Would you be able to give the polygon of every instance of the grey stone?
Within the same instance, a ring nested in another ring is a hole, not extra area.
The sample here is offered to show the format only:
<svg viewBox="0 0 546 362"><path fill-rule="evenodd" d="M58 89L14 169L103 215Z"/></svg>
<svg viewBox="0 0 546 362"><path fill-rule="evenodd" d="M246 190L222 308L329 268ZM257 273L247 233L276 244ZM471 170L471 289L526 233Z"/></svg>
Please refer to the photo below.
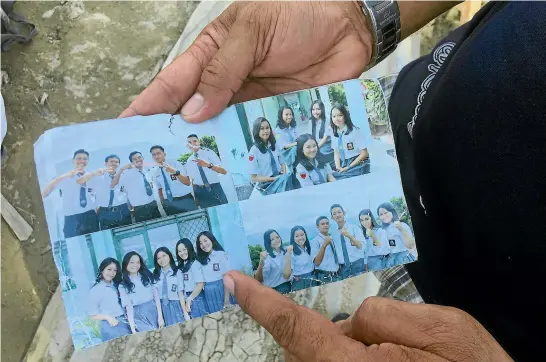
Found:
<svg viewBox="0 0 546 362"><path fill-rule="evenodd" d="M218 324L217 320L207 317L206 316L203 320L203 327L208 330L217 330L218 328Z"/></svg>
<svg viewBox="0 0 546 362"><path fill-rule="evenodd" d="M246 360L247 356L246 352L235 343L232 346L231 350L238 361L242 361Z"/></svg>
<svg viewBox="0 0 546 362"><path fill-rule="evenodd" d="M204 344L206 337L206 330L201 326L199 326L193 331L188 348L188 351L192 353L197 356L200 356L202 348Z"/></svg>

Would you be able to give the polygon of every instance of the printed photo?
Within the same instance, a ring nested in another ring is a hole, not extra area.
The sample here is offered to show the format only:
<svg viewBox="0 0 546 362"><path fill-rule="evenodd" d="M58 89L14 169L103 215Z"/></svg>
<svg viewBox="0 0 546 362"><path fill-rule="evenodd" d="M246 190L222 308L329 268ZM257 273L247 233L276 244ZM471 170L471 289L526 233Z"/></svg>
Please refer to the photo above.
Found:
<svg viewBox="0 0 546 362"><path fill-rule="evenodd" d="M364 103L360 82L355 80L257 100L235 105L218 117L221 122L232 124L237 120L241 127L241 135L231 138L231 144L236 145L238 157L232 168L237 170L237 175L234 179L235 187L241 190L238 194L240 200L263 196L341 180L368 174L372 171L370 153L368 149L372 138L367 120L366 107Z"/></svg>
<svg viewBox="0 0 546 362"><path fill-rule="evenodd" d="M382 83L390 81L390 77L383 77L378 80L370 79L361 80L362 90L362 95L364 99L367 111L369 127L371 132L372 137L385 140L387 142L394 143L393 139L392 130L389 118L387 104L383 91Z"/></svg>
<svg viewBox="0 0 546 362"><path fill-rule="evenodd" d="M159 218L165 216L180 214L237 201L237 196L229 169L224 166L222 160L229 152L219 138L215 136L214 121L198 124L188 124L178 116L159 115L148 117L135 117L82 124L50 130L40 137L35 146L35 157L51 239L59 240Z"/></svg>
<svg viewBox="0 0 546 362"><path fill-rule="evenodd" d="M365 272L383 269L417 260L417 253L411 223L400 183L388 181L383 184L369 184L366 179L353 178L346 180L341 191L337 183L331 183L312 188L303 188L290 193L283 193L270 196L265 203L255 199L240 202L254 275L257 280L281 293L285 293L345 279Z"/></svg>
<svg viewBox="0 0 546 362"><path fill-rule="evenodd" d="M233 203L156 219L143 224L124 226L55 242L53 250L55 261L60 272L63 298L75 348L79 350L122 336L169 326L216 312L236 303L235 299L223 288L222 275L229 270L238 270L248 274L253 273L241 215L238 205Z"/></svg>

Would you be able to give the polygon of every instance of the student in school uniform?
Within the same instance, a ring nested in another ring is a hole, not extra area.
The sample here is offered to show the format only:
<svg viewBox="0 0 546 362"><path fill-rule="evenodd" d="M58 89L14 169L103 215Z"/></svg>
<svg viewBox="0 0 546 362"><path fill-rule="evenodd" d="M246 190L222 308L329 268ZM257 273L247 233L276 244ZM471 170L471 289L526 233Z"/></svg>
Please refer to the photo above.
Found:
<svg viewBox="0 0 546 362"><path fill-rule="evenodd" d="M412 262L416 260L417 255L414 237L410 227L406 223L399 221L398 214L391 203L387 202L380 205L377 210L379 218L382 222L382 227L386 232L388 241L391 251L390 263L389 267Z"/></svg>
<svg viewBox="0 0 546 362"><path fill-rule="evenodd" d="M255 189L259 191L262 195L267 195L276 193L286 191L286 166L280 154L278 145L268 120L260 116L253 122L252 131L254 143L249 151L248 162L251 181L255 185Z"/></svg>
<svg viewBox="0 0 546 362"><path fill-rule="evenodd" d="M324 160L329 163L332 168L335 168L334 155L334 150L331 145L333 133L330 123L326 119L326 113L324 103L320 100L314 100L311 105L311 117L308 126L308 134L312 135L314 139L318 141L318 145L320 152L323 156Z"/></svg>
<svg viewBox="0 0 546 362"><path fill-rule="evenodd" d="M153 275L147 268L142 257L136 251L131 251L124 256L122 263L122 282L119 289L122 305L126 310L127 316L132 333L152 330L164 327L164 321L159 294Z"/></svg>
<svg viewBox="0 0 546 362"><path fill-rule="evenodd" d="M359 221L364 236L366 240L367 260L366 266L369 271L381 270L389 267L389 263L391 251L388 241L386 232L382 228L377 227L372 213L370 209L364 209L359 214Z"/></svg>
<svg viewBox="0 0 546 362"><path fill-rule="evenodd" d="M177 242L176 246L178 267L182 277L186 299L186 310L192 319L208 314L203 290L204 286L203 267L201 263L197 260L194 247L189 239L183 238Z"/></svg>
<svg viewBox="0 0 546 362"><path fill-rule="evenodd" d="M267 286L272 288L280 293L285 294L291 292L292 268L292 263L291 258L293 251L293 247L289 245L285 251L282 245L282 240L277 231L271 229L264 232L264 246L266 250L260 254L260 261L255 275L255 279Z"/></svg>
<svg viewBox="0 0 546 362"><path fill-rule="evenodd" d="M134 216L136 223L161 217L153 191L153 184L148 178L147 174L149 169L145 167L144 159L141 153L137 151L133 151L129 155L130 164L123 166L117 173L112 182L112 187L119 185L120 189L127 194L129 202L132 206L134 211Z"/></svg>
<svg viewBox="0 0 546 362"><path fill-rule="evenodd" d="M334 282L340 280L339 273L340 266L338 252L336 249L336 244L332 239L330 231L330 224L329 219L325 216L319 216L315 222L319 232L315 238L311 242L311 254L315 267L317 280L324 283Z"/></svg>
<svg viewBox="0 0 546 362"><path fill-rule="evenodd" d="M292 272L293 276L292 283L292 291L296 291L314 286L316 285L315 280L313 258L311 254L311 246L305 230L302 226L296 226L291 229L291 239L290 244L293 248L292 259Z"/></svg>
<svg viewBox="0 0 546 362"><path fill-rule="evenodd" d="M294 173L299 187L304 187L322 184L328 182L332 182L336 180L330 166L318 151L318 146L316 141L310 134L304 134L297 137L296 155L296 159L294 163Z"/></svg>
<svg viewBox="0 0 546 362"><path fill-rule="evenodd" d="M290 170L295 158L296 151L295 153L296 140L299 135L296 129L296 122L292 108L288 106L284 106L279 109L278 114L277 125L275 129L275 135L279 149L286 165Z"/></svg>
<svg viewBox="0 0 546 362"><path fill-rule="evenodd" d="M370 164L369 155L365 143L365 137L362 131L354 125L348 112L344 105L338 103L333 106L331 113L331 125L333 132L332 142L334 146L334 158L336 169L334 176L338 179L347 178L370 173Z"/></svg>
<svg viewBox="0 0 546 362"><path fill-rule="evenodd" d="M196 202L200 208L205 208L228 203L227 198L221 185L218 174L226 175L227 171L222 167L220 158L214 151L207 148L201 147L199 138L196 134L192 134L187 137L187 146L193 153L188 159L185 165L188 175L193 181Z"/></svg>
<svg viewBox="0 0 546 362"><path fill-rule="evenodd" d="M101 168L95 171L87 173L76 181L80 184L86 184L92 188L95 198L100 229L105 230L130 224L132 221L126 193L121 191L119 184L112 188L111 185L117 170L120 164L120 158L116 155L112 154L105 158L105 168Z"/></svg>
<svg viewBox="0 0 546 362"><path fill-rule="evenodd" d="M365 272L365 242L362 230L358 226L348 223L345 218L346 213L342 206L338 204L333 204L330 208L331 217L337 226L332 231L332 237L339 244L338 251L342 251L337 255L341 257L339 261L341 265L340 272L343 279L357 275Z"/></svg>
<svg viewBox="0 0 546 362"><path fill-rule="evenodd" d="M120 302L118 287L121 281L121 267L116 259L108 257L100 263L97 278L89 293L89 314L92 320L99 321L100 325L101 338L103 342L130 334L131 332L128 321L122 308Z"/></svg>
<svg viewBox="0 0 546 362"><path fill-rule="evenodd" d="M230 270L228 255L212 233L208 231L204 231L199 233L196 239L197 258L202 265L202 269L204 281L204 294L208 312L213 313L221 310L225 307L231 304L236 304L226 288L224 290L223 275Z"/></svg>
<svg viewBox="0 0 546 362"><path fill-rule="evenodd" d="M162 311L166 327L191 319L186 311L184 289L183 282L171 252L167 247L159 247L154 254L154 268L153 275L160 295Z"/></svg>
<svg viewBox="0 0 546 362"><path fill-rule="evenodd" d="M197 210L197 206L192 193L191 180L186 174L184 166L178 161L174 160L166 162L166 154L163 147L159 145L155 145L150 148L150 152L154 160L159 165L153 169L155 175L155 179L161 201L164 209L167 215L171 215Z"/></svg>
<svg viewBox="0 0 546 362"><path fill-rule="evenodd" d="M63 201L64 222L63 233L65 238L69 238L99 231L99 223L97 215L94 208L94 203L91 195L93 190L87 184L80 184L76 181L84 175L89 159L89 153L83 149L79 149L73 153L73 163L74 169L53 179L44 189L42 193L42 197L47 197L54 189L58 189Z"/></svg>

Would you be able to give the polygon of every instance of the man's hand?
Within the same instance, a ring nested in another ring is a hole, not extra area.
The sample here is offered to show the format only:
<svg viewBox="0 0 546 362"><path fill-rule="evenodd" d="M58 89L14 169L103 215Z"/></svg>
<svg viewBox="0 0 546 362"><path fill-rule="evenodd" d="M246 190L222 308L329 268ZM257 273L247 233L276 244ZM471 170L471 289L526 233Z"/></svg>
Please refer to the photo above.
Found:
<svg viewBox="0 0 546 362"><path fill-rule="evenodd" d="M78 174L84 173L86 171L82 168L76 168L76 169L69 171L61 176L61 178L71 178L77 175Z"/></svg>
<svg viewBox="0 0 546 362"><path fill-rule="evenodd" d="M224 276L224 284L228 291L233 294L243 310L271 333L279 345L284 348L287 361L372 361L376 362L389 361L421 362L450 361L466 361L471 362L488 361L503 362L512 360L488 332L471 316L457 309L432 305L414 304L374 297L365 300L354 315L346 321L335 324L315 311L296 304L291 300L239 272L231 271Z"/></svg>
<svg viewBox="0 0 546 362"><path fill-rule="evenodd" d="M147 89L122 113L120 117L178 112L181 108L182 117L188 122L201 122L218 114L230 103L235 103L358 77L369 62L372 52L372 39L358 2L314 2L235 2L203 30L193 44L170 65L157 76Z"/></svg>
<svg viewBox="0 0 546 362"><path fill-rule="evenodd" d="M133 165L135 164L130 163L125 165L121 168L121 172L122 171L136 167Z"/></svg>
<svg viewBox="0 0 546 362"><path fill-rule="evenodd" d="M160 164L160 167L163 167L169 174L173 174L177 172L176 168L173 167L165 162L164 162Z"/></svg>
<svg viewBox="0 0 546 362"><path fill-rule="evenodd" d="M200 166L203 167L207 167L211 164L210 163L201 159L197 159L197 158L192 161L194 162Z"/></svg>
<svg viewBox="0 0 546 362"><path fill-rule="evenodd" d="M324 238L324 245L329 245L332 241L331 236L329 235L325 237Z"/></svg>

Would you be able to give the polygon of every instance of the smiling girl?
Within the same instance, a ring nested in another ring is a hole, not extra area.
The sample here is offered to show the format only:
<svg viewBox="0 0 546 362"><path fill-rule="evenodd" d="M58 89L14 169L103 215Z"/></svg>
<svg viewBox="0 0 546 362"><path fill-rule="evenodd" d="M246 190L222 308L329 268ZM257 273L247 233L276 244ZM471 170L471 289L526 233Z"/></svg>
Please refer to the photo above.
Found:
<svg viewBox="0 0 546 362"><path fill-rule="evenodd" d="M279 109L277 123L275 130L275 138L277 139L277 143L285 164L290 167L294 161L295 157L295 152L296 140L298 136L296 129L296 122L292 108L288 106L284 106Z"/></svg>
<svg viewBox="0 0 546 362"><path fill-rule="evenodd" d="M92 319L100 322L101 337L103 342L132 333L120 303L119 298L118 286L121 281L121 267L116 259L110 257L103 260L100 264L96 280L90 291L90 307L89 314Z"/></svg>
<svg viewBox="0 0 546 362"><path fill-rule="evenodd" d="M178 267L181 274L186 295L186 309L192 318L196 318L208 314L205 301L203 289L204 285L203 268L200 262L196 258L194 247L188 238L183 238L177 242L176 246L177 254Z"/></svg>
<svg viewBox="0 0 546 362"><path fill-rule="evenodd" d="M331 167L335 167L334 158L334 151L331 143L333 134L331 126L326 120L326 115L324 103L320 100L313 101L311 107L311 117L308 126L308 133L313 136L314 139L318 141L318 146L321 154L324 156L324 160L329 163Z"/></svg>
<svg viewBox="0 0 546 362"><path fill-rule="evenodd" d="M391 251L391 256L389 264L389 267L402 264L408 263L416 260L415 241L410 227L405 223L400 221L397 213L392 204L388 202L379 205L377 211L378 215L383 224L383 228L386 232L388 241Z"/></svg>
<svg viewBox="0 0 546 362"><path fill-rule="evenodd" d="M154 270L153 274L160 294L162 310L166 326L177 324L190 319L186 311L184 289L183 282L172 255L170 251L167 247L159 247L154 254Z"/></svg>
<svg viewBox="0 0 546 362"><path fill-rule="evenodd" d="M367 260L367 267L368 271L380 270L389 267L389 256L391 252L388 241L386 232L382 228L376 227L372 212L368 209L364 209L359 214L359 222L366 240Z"/></svg>
<svg viewBox="0 0 546 362"><path fill-rule="evenodd" d="M293 246L288 246L286 251L282 245L282 241L277 231L271 229L264 232L264 246L266 250L260 254L260 261L255 276L257 280L265 285L270 287L283 294L291 292L292 267L291 264L291 257L293 250Z"/></svg>
<svg viewBox="0 0 546 362"><path fill-rule="evenodd" d="M295 291L311 287L316 285L314 282L314 265L313 258L311 255L311 246L305 230L302 226L296 226L291 229L291 239L290 243L293 248L292 263L293 278L292 283L292 291Z"/></svg>
<svg viewBox="0 0 546 362"><path fill-rule="evenodd" d="M294 174L300 187L311 186L336 181L332 170L329 164L323 160L323 156L318 153L318 148L316 140L310 134L304 134L297 137L296 158L294 165Z"/></svg>
<svg viewBox="0 0 546 362"><path fill-rule="evenodd" d="M354 125L348 112L344 105L336 103L331 110L331 125L333 132L332 142L334 146L334 159L337 173L333 173L336 179L352 177L368 173L370 172L370 168L369 155L365 143L365 137L362 131Z"/></svg>
<svg viewBox="0 0 546 362"><path fill-rule="evenodd" d="M164 322L159 295L157 287L154 283L154 278L151 272L146 268L143 258L136 251L131 251L124 256L122 263L122 272L123 276L120 291L122 306L126 308L128 320L132 333L151 330L164 327Z"/></svg>

